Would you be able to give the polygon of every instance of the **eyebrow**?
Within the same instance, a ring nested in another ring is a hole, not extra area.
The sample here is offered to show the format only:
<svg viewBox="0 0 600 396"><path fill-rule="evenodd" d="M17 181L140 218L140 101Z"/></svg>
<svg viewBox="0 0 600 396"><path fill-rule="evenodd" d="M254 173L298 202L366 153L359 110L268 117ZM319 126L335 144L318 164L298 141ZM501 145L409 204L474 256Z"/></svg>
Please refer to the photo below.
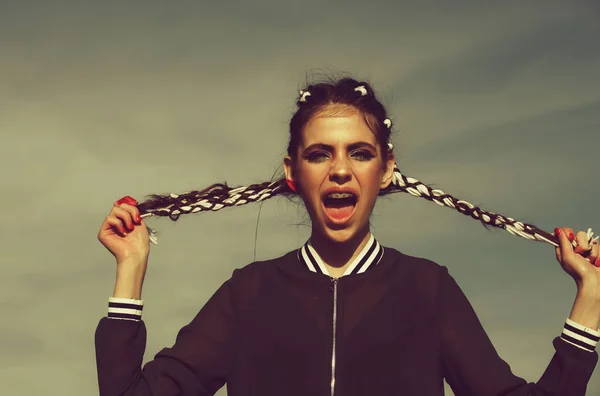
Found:
<svg viewBox="0 0 600 396"><path fill-rule="evenodd" d="M358 142L355 142L348 145L348 149L351 150L359 148L365 148L363 147L369 148L375 151L376 151L376 147L369 143L367 142L362 141ZM306 151L305 152L310 150L317 149L322 149L330 151L334 150L333 146L321 143L317 143L309 146L302 151Z"/></svg>

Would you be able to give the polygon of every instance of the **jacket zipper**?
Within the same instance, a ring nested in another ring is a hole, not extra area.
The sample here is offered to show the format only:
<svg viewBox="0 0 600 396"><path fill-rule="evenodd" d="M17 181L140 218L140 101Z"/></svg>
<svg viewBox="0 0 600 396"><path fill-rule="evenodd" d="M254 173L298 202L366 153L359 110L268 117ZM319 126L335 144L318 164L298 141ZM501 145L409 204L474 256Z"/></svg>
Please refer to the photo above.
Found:
<svg viewBox="0 0 600 396"><path fill-rule="evenodd" d="M332 346L331 369L331 396L334 396L335 382L336 344L337 320L337 294L338 278L332 278L333 288L333 339Z"/></svg>

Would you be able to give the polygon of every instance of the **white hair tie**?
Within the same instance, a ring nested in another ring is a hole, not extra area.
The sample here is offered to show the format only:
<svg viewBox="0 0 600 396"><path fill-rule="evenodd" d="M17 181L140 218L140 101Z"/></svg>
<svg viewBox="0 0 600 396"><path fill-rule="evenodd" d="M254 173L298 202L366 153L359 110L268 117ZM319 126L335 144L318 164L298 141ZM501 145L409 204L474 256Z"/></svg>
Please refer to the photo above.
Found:
<svg viewBox="0 0 600 396"><path fill-rule="evenodd" d="M363 86L362 85L355 88L354 91L357 91L361 93L361 96L366 96L367 94L367 89Z"/></svg>
<svg viewBox="0 0 600 396"><path fill-rule="evenodd" d="M390 142L386 145L388 145L389 150L393 150L394 147L392 143Z"/></svg>
<svg viewBox="0 0 600 396"><path fill-rule="evenodd" d="M300 94L301 96L299 100L301 102L306 102L306 97L311 96L310 92L308 91L300 90Z"/></svg>
<svg viewBox="0 0 600 396"><path fill-rule="evenodd" d="M389 130L390 127L391 129L392 124L391 120L388 118L386 118L383 122Z"/></svg>

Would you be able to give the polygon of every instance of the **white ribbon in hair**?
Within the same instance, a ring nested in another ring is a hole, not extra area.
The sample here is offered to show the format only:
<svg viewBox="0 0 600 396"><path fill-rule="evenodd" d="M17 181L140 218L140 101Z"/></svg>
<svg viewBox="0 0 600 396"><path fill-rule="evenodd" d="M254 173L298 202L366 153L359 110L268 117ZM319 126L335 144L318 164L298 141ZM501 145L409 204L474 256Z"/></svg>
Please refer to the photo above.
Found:
<svg viewBox="0 0 600 396"><path fill-rule="evenodd" d="M367 89L363 86L362 85L355 88L354 91L357 91L361 93L361 96L366 96L367 94Z"/></svg>
<svg viewBox="0 0 600 396"><path fill-rule="evenodd" d="M311 96L310 92L308 91L300 90L300 94L301 96L299 100L301 102L306 102L306 97Z"/></svg>
<svg viewBox="0 0 600 396"><path fill-rule="evenodd" d="M383 122L389 130L390 127L391 129L392 124L391 120L388 118L386 118Z"/></svg>

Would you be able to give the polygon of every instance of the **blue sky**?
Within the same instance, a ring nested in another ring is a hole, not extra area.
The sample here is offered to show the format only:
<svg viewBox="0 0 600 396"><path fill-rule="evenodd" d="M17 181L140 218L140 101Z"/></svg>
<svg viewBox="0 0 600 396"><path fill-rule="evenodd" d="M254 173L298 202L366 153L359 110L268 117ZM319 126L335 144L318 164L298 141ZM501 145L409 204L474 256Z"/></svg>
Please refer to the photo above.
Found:
<svg viewBox="0 0 600 396"><path fill-rule="evenodd" d="M97 388L92 336L114 287L115 260L95 239L99 227L115 199L127 194L139 199L151 193L184 192L224 180L235 186L268 180L280 166L286 148L287 124L307 74L344 71L372 83L394 119L394 142L399 166L404 173L492 211L533 223L550 232L556 226L600 229L598 209L600 150L600 7L593 1L498 2L386 1L269 1L245 2L25 2L0 2L0 162L3 172L2 236L0 304L6 319L0 327L0 391L12 394L93 394ZM489 232L468 217L406 194L397 194L376 205L372 231L384 245L446 265L470 299L498 351L517 375L536 382L554 353L551 341L559 334L575 298L575 282L557 265L551 245L526 241L499 230ZM161 232L159 246L153 246L144 289L144 318L149 330L146 360L174 341L177 331L191 319L233 269L253 261L258 204L212 213L183 216L176 224L162 218L148 221ZM304 211L281 197L264 202L260 218L256 259L269 258L298 247L308 236L308 227L295 225L305 218ZM600 377L594 373L587 394L600 393Z"/></svg>

